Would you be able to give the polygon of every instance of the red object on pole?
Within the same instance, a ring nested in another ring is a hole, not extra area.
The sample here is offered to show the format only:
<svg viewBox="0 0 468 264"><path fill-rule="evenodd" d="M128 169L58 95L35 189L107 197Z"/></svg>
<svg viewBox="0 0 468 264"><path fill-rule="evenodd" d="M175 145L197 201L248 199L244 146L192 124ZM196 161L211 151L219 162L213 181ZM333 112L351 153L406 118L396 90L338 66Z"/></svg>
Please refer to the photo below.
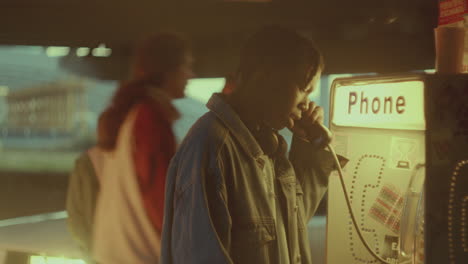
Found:
<svg viewBox="0 0 468 264"><path fill-rule="evenodd" d="M441 26L454 23L461 21L463 21L463 16L467 10L468 2L468 0L440 0L439 3L439 18L438 25Z"/></svg>

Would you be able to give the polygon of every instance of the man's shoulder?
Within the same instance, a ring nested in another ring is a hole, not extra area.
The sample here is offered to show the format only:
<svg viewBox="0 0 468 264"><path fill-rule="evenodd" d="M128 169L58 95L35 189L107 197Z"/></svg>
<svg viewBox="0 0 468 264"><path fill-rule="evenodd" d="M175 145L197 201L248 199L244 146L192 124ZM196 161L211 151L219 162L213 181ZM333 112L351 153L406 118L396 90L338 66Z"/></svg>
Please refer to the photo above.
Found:
<svg viewBox="0 0 468 264"><path fill-rule="evenodd" d="M210 111L206 113L195 122L179 146L176 156L180 157L187 158L187 155L198 156L202 154L214 157L230 138L230 134L229 130L225 125L213 112Z"/></svg>
<svg viewBox="0 0 468 264"><path fill-rule="evenodd" d="M195 122L189 131L185 139L188 140L195 140L200 141L205 143L210 142L223 141L229 133L229 129L225 125L213 112L210 111L206 113Z"/></svg>
<svg viewBox="0 0 468 264"><path fill-rule="evenodd" d="M224 148L229 140L229 129L220 121L213 112L208 112L196 121L178 148L169 168L168 175L169 179L175 180L180 192L199 178L196 177L207 169L215 165L218 159L220 151Z"/></svg>

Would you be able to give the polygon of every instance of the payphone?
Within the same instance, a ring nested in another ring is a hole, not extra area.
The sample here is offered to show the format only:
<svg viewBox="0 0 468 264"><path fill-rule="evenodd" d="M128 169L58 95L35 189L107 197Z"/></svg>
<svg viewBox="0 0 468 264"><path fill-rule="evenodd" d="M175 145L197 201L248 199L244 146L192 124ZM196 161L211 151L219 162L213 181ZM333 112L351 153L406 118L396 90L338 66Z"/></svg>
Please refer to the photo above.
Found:
<svg viewBox="0 0 468 264"><path fill-rule="evenodd" d="M335 136L333 146L336 151L350 160L343 173L344 187L336 175L330 177L328 197L327 244L326 255L328 264L355 263L468 263L468 75L409 74L405 75L357 77L338 79L332 85L330 108L330 128Z"/></svg>

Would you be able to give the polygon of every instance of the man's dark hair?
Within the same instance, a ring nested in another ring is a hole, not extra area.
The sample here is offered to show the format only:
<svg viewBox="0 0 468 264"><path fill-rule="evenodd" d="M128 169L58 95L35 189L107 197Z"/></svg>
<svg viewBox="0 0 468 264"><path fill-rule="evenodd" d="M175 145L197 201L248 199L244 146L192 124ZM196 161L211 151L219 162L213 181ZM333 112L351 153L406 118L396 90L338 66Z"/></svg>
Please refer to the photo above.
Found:
<svg viewBox="0 0 468 264"><path fill-rule="evenodd" d="M275 25L265 27L253 35L247 42L241 52L240 61L237 73L237 80L241 87L250 81L252 77L260 72L266 75L277 84L278 80L282 84L293 84L305 87L319 71L323 69L324 65L322 56L318 49L312 41L294 31L284 27Z"/></svg>

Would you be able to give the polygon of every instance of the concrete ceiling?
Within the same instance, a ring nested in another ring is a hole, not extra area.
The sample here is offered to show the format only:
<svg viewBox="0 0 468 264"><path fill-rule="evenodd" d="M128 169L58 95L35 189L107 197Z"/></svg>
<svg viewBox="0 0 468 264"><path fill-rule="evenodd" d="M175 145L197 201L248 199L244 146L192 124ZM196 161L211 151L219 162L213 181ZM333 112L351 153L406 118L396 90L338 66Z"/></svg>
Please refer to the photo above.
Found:
<svg viewBox="0 0 468 264"><path fill-rule="evenodd" d="M199 76L208 77L220 76L234 70L237 60L238 50L249 35L263 25L273 23L286 25L314 38L324 53L327 73L376 72L396 72L432 68L434 63L433 29L437 22L437 1L415 0L411 1L393 0L374 1L366 0L347 1L343 0L315 1L274 1L270 3L245 3L214 1L152 1L146 0L124 1L110 1L70 0L66 2L53 0L43 1L22 0L5 2L0 5L2 12L0 27L0 44L47 45L85 46L95 47L102 42L114 49L112 58L97 60L93 58L67 58L63 65L73 70L83 70L92 66L93 74L105 79L120 79L125 69L118 65L125 64L134 41L151 32L168 29L183 32L192 39L197 60L196 69Z"/></svg>

